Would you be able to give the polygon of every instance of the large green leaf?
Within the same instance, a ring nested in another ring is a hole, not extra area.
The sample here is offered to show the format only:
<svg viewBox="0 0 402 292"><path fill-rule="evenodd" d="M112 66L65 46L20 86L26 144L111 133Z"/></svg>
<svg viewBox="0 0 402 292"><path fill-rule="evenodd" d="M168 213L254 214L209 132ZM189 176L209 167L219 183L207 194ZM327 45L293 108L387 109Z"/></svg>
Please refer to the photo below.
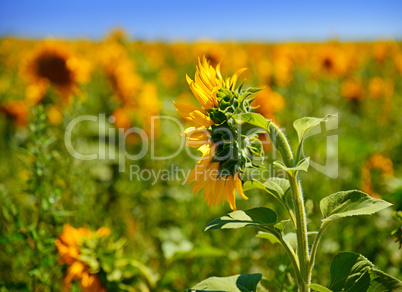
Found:
<svg viewBox="0 0 402 292"><path fill-rule="evenodd" d="M320 203L320 207L323 217L323 221L330 221L350 216L363 215L369 215L375 213L388 207L392 205L392 204L380 199L373 198L365 193L358 190L353 190L349 191L344 191L336 193L322 199Z"/></svg>
<svg viewBox="0 0 402 292"><path fill-rule="evenodd" d="M244 113L246 114L241 114L233 115L232 118L239 124L247 123L252 125L263 129L268 130L268 126L271 121L264 118L261 114L255 113Z"/></svg>
<svg viewBox="0 0 402 292"><path fill-rule="evenodd" d="M395 278L379 270L373 269L369 271L370 277L370 285L368 290L366 291L371 292L395 291L402 291L402 282Z"/></svg>
<svg viewBox="0 0 402 292"><path fill-rule="evenodd" d="M322 118L308 117L304 117L295 121L294 121L293 125L298 135L299 141L300 144L303 141L305 134L310 130L321 123L325 123L326 122L330 119L336 117L336 115L332 115L330 114Z"/></svg>
<svg viewBox="0 0 402 292"><path fill-rule="evenodd" d="M367 272L375 266L363 256L359 254L351 252L341 252L335 256L331 263L330 270L330 286L329 288L333 291L367 291L370 284L370 277Z"/></svg>
<svg viewBox="0 0 402 292"><path fill-rule="evenodd" d="M204 231L216 229L232 229L239 228L247 226L270 226L277 223L277 216L276 212L271 209L263 207L260 207L247 210L240 210L229 213L223 216L212 221L205 227Z"/></svg>
<svg viewBox="0 0 402 292"><path fill-rule="evenodd" d="M381 271L377 270L371 262L363 256L357 253L349 252L341 252L335 256L331 263L330 270L330 283L329 290L318 284L311 284L310 286L313 290L321 292L327 292L332 291L336 292L340 291L351 292L393 292L402 291L402 282Z"/></svg>
<svg viewBox="0 0 402 292"><path fill-rule="evenodd" d="M204 291L213 292L256 292L258 283L262 280L262 274L257 273L255 274L246 274L238 275L227 277L212 277L205 280L199 283L192 288L185 291L187 292L200 292Z"/></svg>
<svg viewBox="0 0 402 292"><path fill-rule="evenodd" d="M248 181L243 184L243 191L246 191L254 189L258 189L266 191L268 193L277 199L281 201L285 201L284 198L285 194L290 190L290 184L288 180L287 179L275 178L269 178L266 182L262 183L256 180Z"/></svg>

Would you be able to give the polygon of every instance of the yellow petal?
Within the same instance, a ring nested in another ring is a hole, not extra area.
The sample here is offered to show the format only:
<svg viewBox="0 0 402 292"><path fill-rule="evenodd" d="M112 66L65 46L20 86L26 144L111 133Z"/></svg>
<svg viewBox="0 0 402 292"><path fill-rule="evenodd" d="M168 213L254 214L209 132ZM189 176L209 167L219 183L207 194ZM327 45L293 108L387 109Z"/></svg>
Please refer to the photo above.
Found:
<svg viewBox="0 0 402 292"><path fill-rule="evenodd" d="M236 189L238 193L243 199L247 200L250 199L246 196L245 195L242 188L242 183L239 177L239 175L237 172L235 178L235 183Z"/></svg>
<svg viewBox="0 0 402 292"><path fill-rule="evenodd" d="M227 179L225 189L226 187L226 199L229 203L231 209L235 211L236 210L235 197L235 191L233 177L231 176L230 175Z"/></svg>
<svg viewBox="0 0 402 292"><path fill-rule="evenodd" d="M199 108L194 106L182 104L175 103L173 100L173 102L180 116L186 120L191 121L190 113L196 111L200 111L200 112L205 114L205 110Z"/></svg>

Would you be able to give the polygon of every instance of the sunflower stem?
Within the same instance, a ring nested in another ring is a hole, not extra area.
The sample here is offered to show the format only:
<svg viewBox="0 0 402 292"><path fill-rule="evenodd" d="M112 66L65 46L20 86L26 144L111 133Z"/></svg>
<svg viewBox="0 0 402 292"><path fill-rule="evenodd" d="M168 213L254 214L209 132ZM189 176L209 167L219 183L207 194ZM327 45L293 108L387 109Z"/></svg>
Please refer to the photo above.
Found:
<svg viewBox="0 0 402 292"><path fill-rule="evenodd" d="M298 281L299 291L304 292L310 292L309 284L311 283L311 273L312 267L310 264L310 259L308 247L307 229L306 214L304 206L303 195L300 182L298 177L297 172L289 173L288 176L292 192L292 197L294 205L295 217L296 224L294 226L297 238L297 256L299 261L300 273L301 279L297 279ZM289 143L284 134L277 125L272 122L270 122L267 130L270 137L274 144L281 154L284 162L287 167L294 167L300 155L300 151L299 149L297 155L294 159Z"/></svg>
<svg viewBox="0 0 402 292"><path fill-rule="evenodd" d="M297 178L297 174L292 174L294 175L289 175L289 179L291 186L294 204L295 206L296 223L297 247L297 254L299 259L300 265L300 269L302 281L299 286L300 291L310 291L308 286L311 282L311 278L308 245L307 230L306 217L303 199L302 190L301 192L300 182Z"/></svg>
<svg viewBox="0 0 402 292"><path fill-rule="evenodd" d="M319 232L316 237L314 241L313 246L311 251L310 260L309 272L311 275L314 266L316 255L320 239L325 230L329 223L327 222L323 222L320 228Z"/></svg>

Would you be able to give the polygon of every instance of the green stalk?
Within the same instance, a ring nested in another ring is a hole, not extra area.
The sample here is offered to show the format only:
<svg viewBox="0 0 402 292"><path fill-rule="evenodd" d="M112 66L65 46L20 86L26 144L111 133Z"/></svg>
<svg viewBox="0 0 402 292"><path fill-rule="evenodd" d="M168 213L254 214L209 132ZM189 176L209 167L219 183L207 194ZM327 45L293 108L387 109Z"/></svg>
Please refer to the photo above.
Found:
<svg viewBox="0 0 402 292"><path fill-rule="evenodd" d="M292 262L292 263L296 277L297 282L300 284L302 281L300 272L300 268L297 256L294 252L292 246L291 248L287 242L283 240L282 236L279 238L278 238L288 254Z"/></svg>
<svg viewBox="0 0 402 292"><path fill-rule="evenodd" d="M310 260L309 273L311 276L314 265L317 251L320 239L322 235L329 223L330 222L323 222L320 228L319 232L316 237L314 241L313 246L311 251Z"/></svg>
<svg viewBox="0 0 402 292"><path fill-rule="evenodd" d="M308 241L307 234L307 228L305 211L302 192L300 187L300 183L297 178L297 174L292 174L294 175L289 175L289 179L292 191L293 198L295 209L296 218L297 226L296 224L297 246L297 252L300 264L300 269L302 280L301 287L299 287L302 292L309 291L308 285L311 283L311 273L309 273L309 269L310 265L309 260Z"/></svg>
<svg viewBox="0 0 402 292"><path fill-rule="evenodd" d="M295 229L297 237L297 257L298 255L301 278L298 282L300 292L309 292L310 288L307 286L311 283L310 260L308 246L307 230L306 215L304 205L303 196L299 180L298 179L297 172L289 175L289 180L290 182L295 210L296 224ZM285 136L278 126L271 122L268 127L268 133L275 146L280 152L284 162L287 167L294 167L296 162L294 158L288 142ZM298 157L300 155L299 149Z"/></svg>
<svg viewBox="0 0 402 292"><path fill-rule="evenodd" d="M288 142L284 134L277 125L272 122L270 122L267 130L272 142L273 142L274 146L279 150L286 166L290 167L294 166L294 160L292 152Z"/></svg>

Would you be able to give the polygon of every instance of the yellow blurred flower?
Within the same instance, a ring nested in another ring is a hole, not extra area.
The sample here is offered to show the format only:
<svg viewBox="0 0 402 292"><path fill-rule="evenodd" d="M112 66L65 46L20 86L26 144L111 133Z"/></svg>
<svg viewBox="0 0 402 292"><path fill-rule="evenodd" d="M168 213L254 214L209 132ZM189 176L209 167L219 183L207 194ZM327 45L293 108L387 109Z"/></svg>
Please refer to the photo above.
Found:
<svg viewBox="0 0 402 292"><path fill-rule="evenodd" d="M128 40L128 36L125 30L124 29L119 27L120 28L115 28L110 30L105 37L106 41L111 42L124 42Z"/></svg>
<svg viewBox="0 0 402 292"><path fill-rule="evenodd" d="M175 70L171 68L167 67L164 67L159 73L159 78L163 85L168 88L171 88L175 86L177 82L177 75Z"/></svg>
<svg viewBox="0 0 402 292"><path fill-rule="evenodd" d="M386 178L392 177L394 172L393 165L392 161L390 159L379 154L373 154L364 164L362 168L362 190L371 196L377 198L381 198L381 195L380 195L374 191L372 183L371 170L373 169L377 169L381 170L383 176Z"/></svg>
<svg viewBox="0 0 402 292"><path fill-rule="evenodd" d="M47 109L47 113L48 119L50 124L55 125L59 125L61 122L63 118L63 115L59 106L53 105L52 105Z"/></svg>
<svg viewBox="0 0 402 292"><path fill-rule="evenodd" d="M280 55L274 59L273 64L275 80L277 84L281 86L285 86L289 84L292 81L293 77L293 62L288 56Z"/></svg>
<svg viewBox="0 0 402 292"><path fill-rule="evenodd" d="M80 58L63 44L54 42L44 42L40 47L35 50L28 56L22 69L22 73L26 78L29 84L27 91L27 99L35 104L43 98L47 85L52 85L57 90L64 101L67 101L70 96L78 90L78 84L89 82L90 64L82 58Z"/></svg>
<svg viewBox="0 0 402 292"><path fill-rule="evenodd" d="M369 83L369 88L370 96L375 99L377 99L381 97L391 97L393 93L394 89L393 81L389 79L383 79L379 77L374 77L376 78L371 79Z"/></svg>
<svg viewBox="0 0 402 292"><path fill-rule="evenodd" d="M22 100L14 100L16 101L11 101L5 102L2 104L0 104L0 113L4 113L7 117L13 121L17 127L23 127L27 125L29 116L29 105L27 105L26 101Z"/></svg>
<svg viewBox="0 0 402 292"><path fill-rule="evenodd" d="M398 70L401 75L402 73L402 52L401 52L397 54L396 54L394 58L394 61L396 69Z"/></svg>
<svg viewBox="0 0 402 292"><path fill-rule="evenodd" d="M192 46L194 59L199 57L197 56L205 56L206 59L210 61L211 66L216 67L220 61L220 60L224 59L227 53L227 50L225 50L225 44L219 43L213 42L215 41L201 41L196 43Z"/></svg>
<svg viewBox="0 0 402 292"><path fill-rule="evenodd" d="M104 227L99 228L95 234L91 231L82 227L77 229L69 225L64 225L63 231L56 240L55 243L59 253L59 263L68 265L65 277L63 281L66 291L70 291L72 282L78 280L80 286L82 291L101 292L107 292L100 282L99 275L95 273L91 273L90 269L80 258L80 248L85 238L91 239L95 236L100 237L110 235L110 231L108 228Z"/></svg>
<svg viewBox="0 0 402 292"><path fill-rule="evenodd" d="M280 110L285 106L285 101L283 97L278 93L271 90L272 89L268 87L260 91L259 95L255 98L251 104L253 106L258 106L258 108L254 111L258 113L259 113L265 117L265 118L275 120L274 114Z"/></svg>
<svg viewBox="0 0 402 292"><path fill-rule="evenodd" d="M341 90L342 95L349 100L360 101L364 99L364 89L362 85L360 80L356 78L349 78L342 83Z"/></svg>
<svg viewBox="0 0 402 292"><path fill-rule="evenodd" d="M135 68L134 64L129 57L123 46L117 43L105 43L99 52L99 60L108 78L118 100L123 103L132 102L142 85L142 78L135 73Z"/></svg>
<svg viewBox="0 0 402 292"><path fill-rule="evenodd" d="M273 70L272 65L270 61L266 59L261 59L255 64L257 64L256 73L259 80L259 82L263 83L264 84L269 83L267 84L271 83L271 79L273 72Z"/></svg>
<svg viewBox="0 0 402 292"><path fill-rule="evenodd" d="M382 41L378 41L373 44L372 51L373 56L378 62L382 62L388 57L389 47L388 43Z"/></svg>
<svg viewBox="0 0 402 292"><path fill-rule="evenodd" d="M115 119L114 125L119 128L125 131L134 126L141 127L145 132L148 139L152 139L157 138L159 134L160 120L158 119L153 119L154 116L158 116L161 109L161 105L158 97L157 88L153 83L149 82L144 84L140 92L133 103L125 103L120 107L115 109L112 114ZM133 133L127 135L127 142L135 143L139 138Z"/></svg>
<svg viewBox="0 0 402 292"><path fill-rule="evenodd" d="M132 122L130 116L130 112L132 112L133 111L126 107L121 107L123 108L117 108L113 111L112 115L115 119L114 123L117 128L120 128L125 130L129 129L132 125Z"/></svg>
<svg viewBox="0 0 402 292"><path fill-rule="evenodd" d="M325 45L318 45L315 50L313 57L314 66L317 73L325 76L338 78L344 76L348 71L350 64L350 59L348 55L348 51L342 49L339 45L335 44L327 44Z"/></svg>
<svg viewBox="0 0 402 292"><path fill-rule="evenodd" d="M154 138L158 137L159 133L159 118L152 121L152 117L159 115L161 108L161 104L158 98L158 90L155 84L151 82L144 83L144 85L137 99L137 106L138 108L136 113L138 118L142 123L142 127L147 134L149 138Z"/></svg>

